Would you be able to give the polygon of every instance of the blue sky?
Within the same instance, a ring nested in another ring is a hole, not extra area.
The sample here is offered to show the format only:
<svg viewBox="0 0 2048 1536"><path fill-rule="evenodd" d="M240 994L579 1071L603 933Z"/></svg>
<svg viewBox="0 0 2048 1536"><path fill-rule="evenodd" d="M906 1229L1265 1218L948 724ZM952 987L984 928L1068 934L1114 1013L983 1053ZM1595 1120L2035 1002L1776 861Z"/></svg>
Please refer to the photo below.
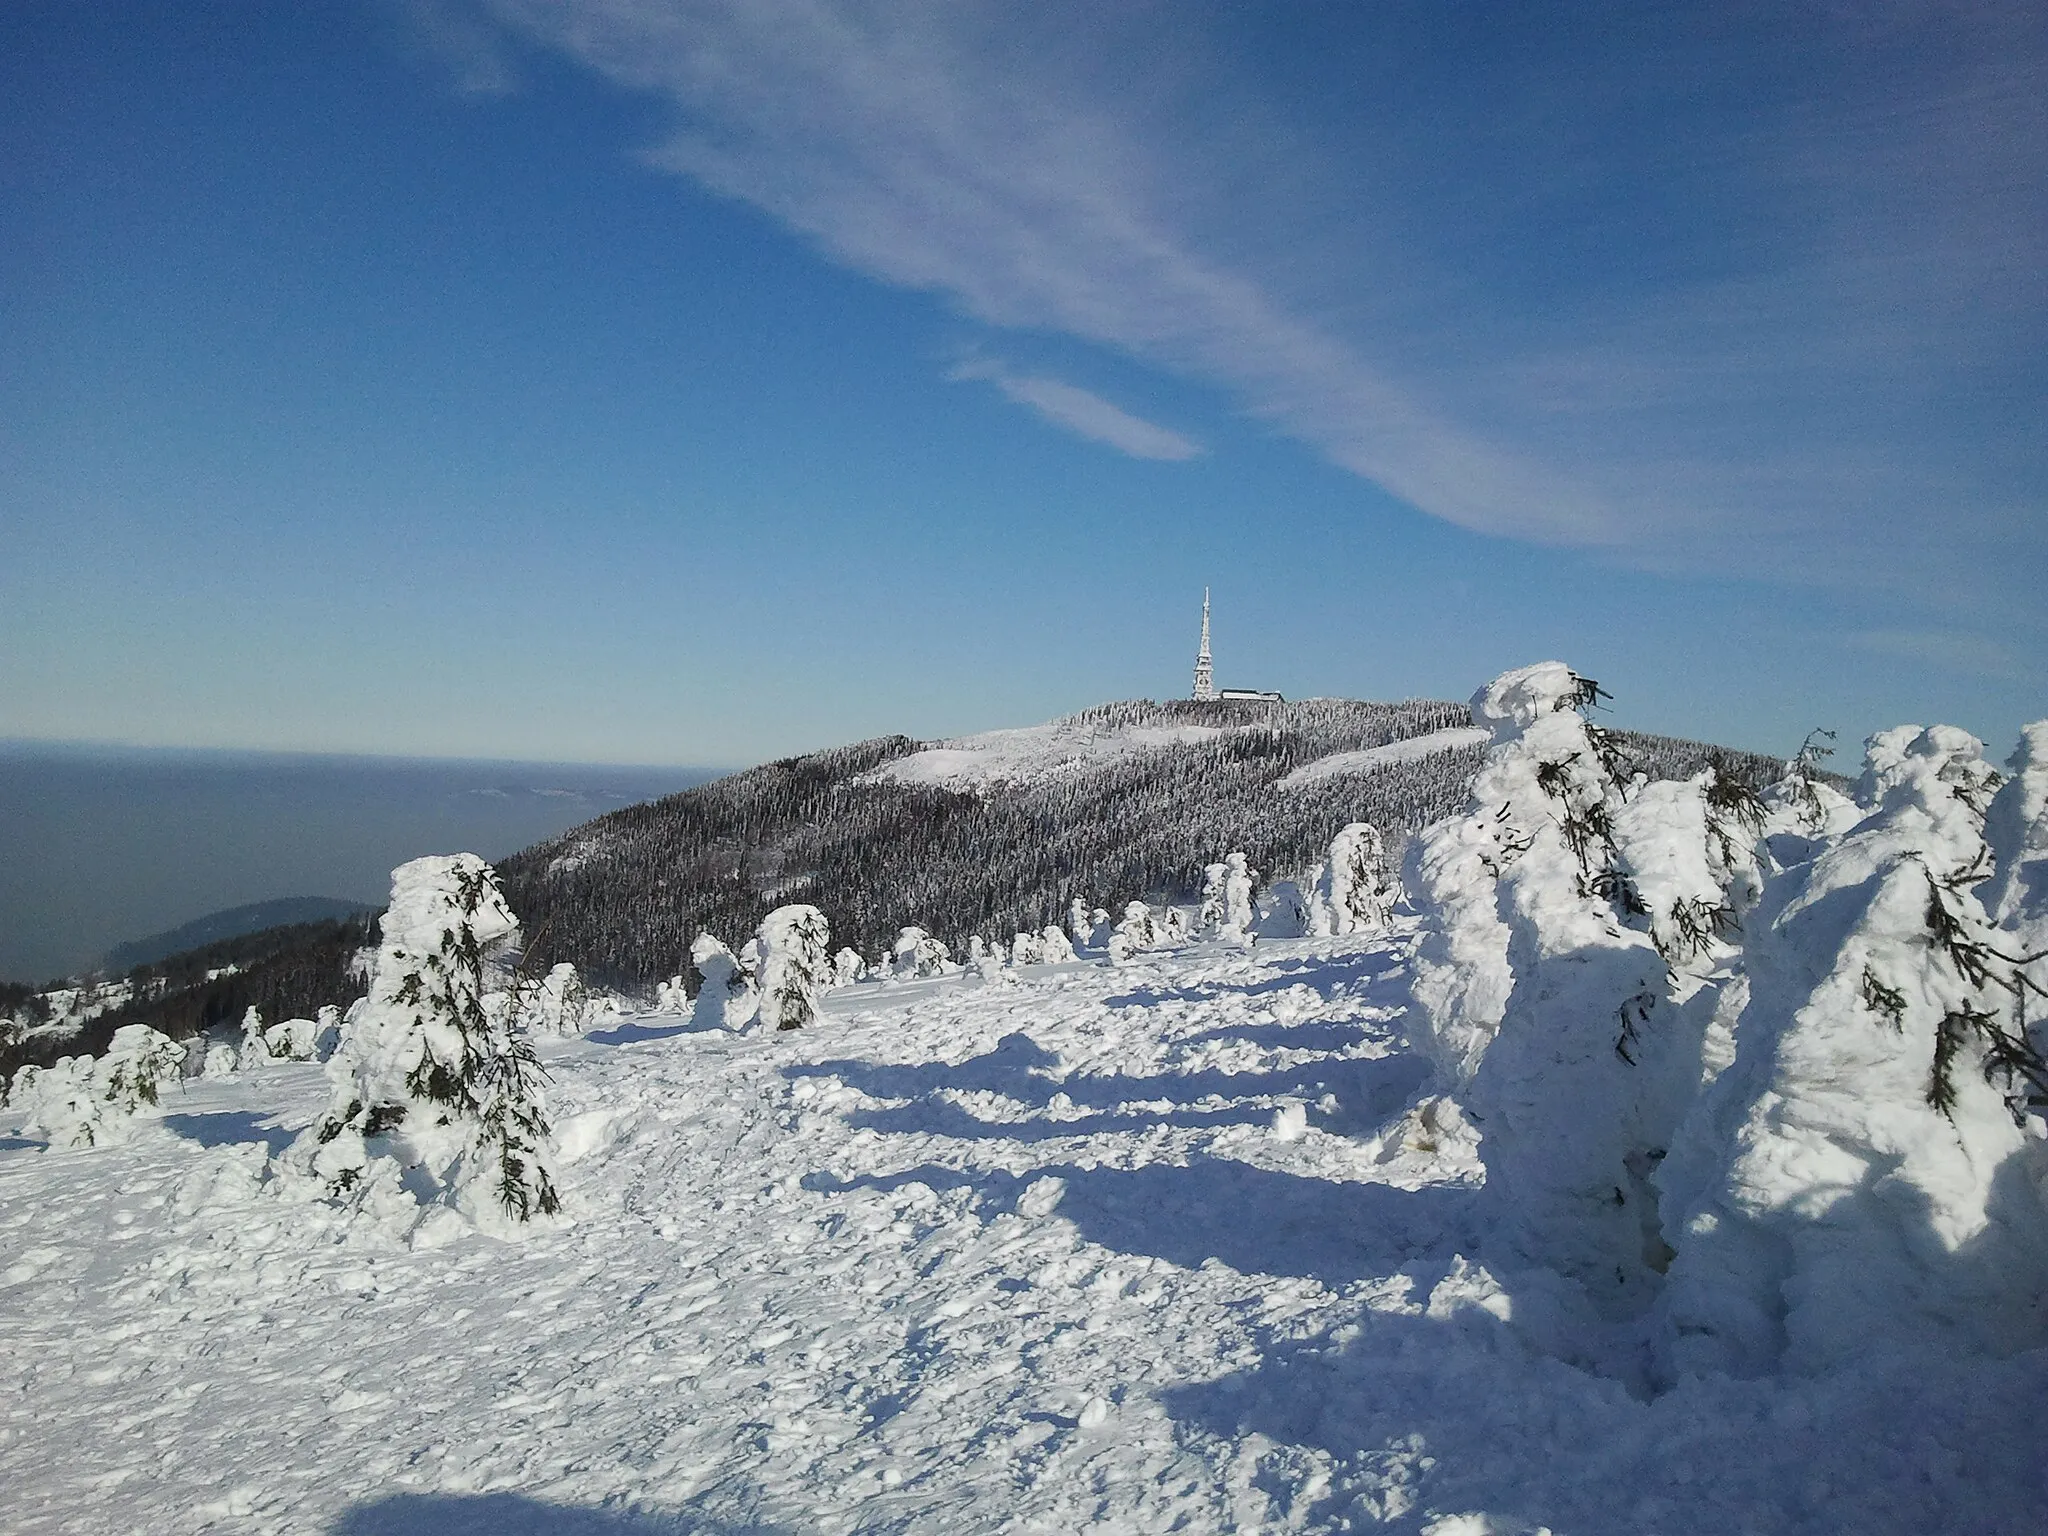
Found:
<svg viewBox="0 0 2048 1536"><path fill-rule="evenodd" d="M121 4L18 0L0 14L0 737L599 761L733 764L892 730L931 736L1036 720L1106 699L1185 691L1203 585L1215 588L1218 680L1307 694L1463 696L1501 668L1555 655L1608 684L1619 722L1783 751L1818 724L1853 738L1900 720L1953 720L2007 751L2021 722L2048 711L2048 12L2037 5L1034 4L463 0Z"/></svg>

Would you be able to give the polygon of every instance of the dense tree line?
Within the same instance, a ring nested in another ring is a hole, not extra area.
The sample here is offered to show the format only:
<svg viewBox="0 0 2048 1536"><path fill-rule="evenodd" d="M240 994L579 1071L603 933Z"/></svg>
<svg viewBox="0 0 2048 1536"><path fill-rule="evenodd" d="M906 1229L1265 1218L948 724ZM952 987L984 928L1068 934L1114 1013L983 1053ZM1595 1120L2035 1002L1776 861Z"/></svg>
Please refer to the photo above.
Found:
<svg viewBox="0 0 2048 1536"><path fill-rule="evenodd" d="M540 963L569 959L597 980L637 986L683 971L690 941L703 929L737 939L782 903L813 903L826 913L835 940L874 955L905 925L921 925L957 946L976 933L995 940L1061 920L1071 898L1113 907L1132 899L1184 902L1199 894L1205 865L1234 848L1270 874L1305 871L1346 823L1369 821L1390 839L1461 809L1484 748L1469 747L1284 790L1275 785L1291 771L1327 756L1471 723L1465 705L1431 701L1385 704L1318 699L1294 704L1177 701L1113 703L1072 718L1105 731L1191 724L1239 727L1220 737L1123 755L1045 780L981 786L977 792L892 781L874 771L924 745L899 735L769 764L651 803L614 812L505 861L500 874ZM1619 733L1617 744L1657 778L1699 771L1715 749L1698 744ZM1776 760L1729 752L1732 770L1761 785L1780 774Z"/></svg>

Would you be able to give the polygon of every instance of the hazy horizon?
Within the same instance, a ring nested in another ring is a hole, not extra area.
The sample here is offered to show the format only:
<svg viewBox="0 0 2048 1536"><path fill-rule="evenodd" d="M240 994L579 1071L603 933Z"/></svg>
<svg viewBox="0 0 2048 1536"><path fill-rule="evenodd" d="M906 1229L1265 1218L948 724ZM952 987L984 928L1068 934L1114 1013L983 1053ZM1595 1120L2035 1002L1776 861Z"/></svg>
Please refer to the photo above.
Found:
<svg viewBox="0 0 2048 1536"><path fill-rule="evenodd" d="M610 810L689 787L724 771L710 769L30 742L0 739L0 864L11 876L0 888L0 979L38 983L93 967L108 950L226 909L290 897L332 897L383 906L392 867L421 854L471 850L493 861Z"/></svg>

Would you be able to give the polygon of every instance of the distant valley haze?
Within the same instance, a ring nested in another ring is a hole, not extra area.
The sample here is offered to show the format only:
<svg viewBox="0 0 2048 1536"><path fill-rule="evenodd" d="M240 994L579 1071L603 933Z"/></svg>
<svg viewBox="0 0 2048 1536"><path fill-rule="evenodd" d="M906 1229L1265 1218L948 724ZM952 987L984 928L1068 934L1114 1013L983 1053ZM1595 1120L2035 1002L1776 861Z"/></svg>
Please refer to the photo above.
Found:
<svg viewBox="0 0 2048 1536"><path fill-rule="evenodd" d="M712 777L708 770L417 760L360 757L63 747L18 742L0 744L0 979L37 982L97 966L110 950L230 908L304 897L338 898L382 909L395 865L426 853L472 851L494 859L622 805L658 797Z"/></svg>

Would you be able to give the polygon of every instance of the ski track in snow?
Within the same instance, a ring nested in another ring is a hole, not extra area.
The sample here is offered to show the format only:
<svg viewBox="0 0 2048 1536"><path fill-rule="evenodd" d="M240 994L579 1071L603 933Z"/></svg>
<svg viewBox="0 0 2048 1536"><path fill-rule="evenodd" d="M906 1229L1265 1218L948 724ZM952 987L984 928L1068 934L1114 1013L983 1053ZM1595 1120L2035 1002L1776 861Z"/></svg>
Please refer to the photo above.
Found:
<svg viewBox="0 0 2048 1536"><path fill-rule="evenodd" d="M1414 761L1444 752L1485 744L1491 738L1488 730L1478 727L1452 727L1368 748L1331 754L1297 768L1276 782L1275 787L1282 790L1303 788L1332 778L1374 771L1392 765Z"/></svg>
<svg viewBox="0 0 2048 1536"><path fill-rule="evenodd" d="M2043 1528L2038 1426L2048 1409L2040 1355L1908 1379L1876 1370L1815 1380L1693 1382L1651 1403L1526 1347L1482 1272L1469 1151L1420 1149L1397 1130L1423 1072L1398 1039L1408 937L1275 944L1032 970L1018 986L949 981L841 991L820 1027L793 1036L701 1034L674 1016L643 1017L548 1051L574 1225L509 1246L478 1235L419 1252L257 1187L262 1160L325 1102L320 1068L286 1066L191 1088L130 1144L63 1154L0 1134L0 1471L8 1531L441 1533L1260 1532L2034 1532ZM1307 1131L1275 1134L1276 1109L1305 1105Z"/></svg>

